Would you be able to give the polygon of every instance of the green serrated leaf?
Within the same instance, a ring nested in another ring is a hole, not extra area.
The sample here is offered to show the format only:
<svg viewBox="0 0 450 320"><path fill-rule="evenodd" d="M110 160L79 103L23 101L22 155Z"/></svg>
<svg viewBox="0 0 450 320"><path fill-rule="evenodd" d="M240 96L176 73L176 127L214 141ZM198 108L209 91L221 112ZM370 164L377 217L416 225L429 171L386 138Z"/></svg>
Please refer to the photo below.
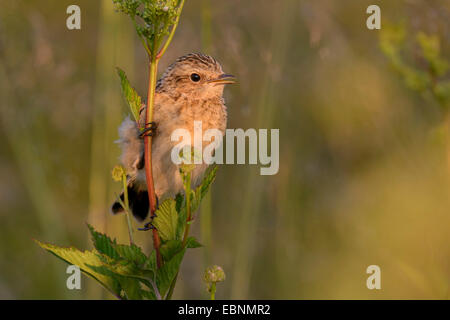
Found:
<svg viewBox="0 0 450 320"><path fill-rule="evenodd" d="M133 279L128 277L120 277L119 280L121 286L126 295L127 300L142 300L142 293L141 295L142 290L140 284L140 283L137 279Z"/></svg>
<svg viewBox="0 0 450 320"><path fill-rule="evenodd" d="M142 291L140 284L142 279L138 277L130 276L126 276L122 275L130 272L135 269L126 266L120 265L120 262L114 266L109 265L95 266L89 265L90 268L96 272L105 276L112 277L118 282L120 286L121 295L125 299L138 300L142 300L141 290Z"/></svg>
<svg viewBox="0 0 450 320"><path fill-rule="evenodd" d="M138 265L144 264L147 258L140 248L134 244L130 245L117 244L116 240L112 240L106 235L96 231L92 226L88 224L88 227L91 233L95 249L101 253L107 256L113 260L117 260L121 258L131 261Z"/></svg>
<svg viewBox="0 0 450 320"><path fill-rule="evenodd" d="M180 193L178 193L175 198L176 204L176 211L179 212L180 212L182 206L184 201L184 198L182 194Z"/></svg>
<svg viewBox="0 0 450 320"><path fill-rule="evenodd" d="M160 293L162 297L164 297L172 282L177 274L186 250L184 249L178 253L170 260L165 262L161 268L157 270L156 281L157 286Z"/></svg>
<svg viewBox="0 0 450 320"><path fill-rule="evenodd" d="M164 261L167 261L173 258L174 255L180 251L181 251L182 247L182 241L178 240L169 240L161 245L160 250L162 255L164 259Z"/></svg>
<svg viewBox="0 0 450 320"><path fill-rule="evenodd" d="M198 208L199 207L202 200L209 190L209 189L211 185L215 179L218 166L215 166L207 172L201 183L192 194L191 208L191 212L195 212Z"/></svg>
<svg viewBox="0 0 450 320"><path fill-rule="evenodd" d="M144 270L156 271L157 269L157 265L156 252L154 249L150 254L148 258L146 260L143 267Z"/></svg>
<svg viewBox="0 0 450 320"><path fill-rule="evenodd" d="M154 272L150 270L141 269L135 265L132 261L122 260L114 263L106 264L101 265L103 266L93 266L89 265L89 267L98 272L107 275L112 276L111 273L121 276L129 277L139 279L143 279L145 280L149 278L152 279L154 275Z"/></svg>
<svg viewBox="0 0 450 320"><path fill-rule="evenodd" d="M132 113L134 117L136 122L139 123L140 116L139 112L142 105L142 100L141 98L135 89L131 86L125 73L123 70L117 67L116 69L121 80L121 85L123 94Z"/></svg>
<svg viewBox="0 0 450 320"><path fill-rule="evenodd" d="M155 226L158 231L160 237L163 241L176 240L176 235L178 219L178 214L175 208L176 204L174 199L167 199L161 204L156 212L156 216L153 221L153 225Z"/></svg>
<svg viewBox="0 0 450 320"><path fill-rule="evenodd" d="M127 245L119 244L115 246L115 249L120 256L121 257L127 260L132 261L137 265L143 265L147 259L147 258L143 252L142 252L141 248L133 244L131 245Z"/></svg>
<svg viewBox="0 0 450 320"><path fill-rule="evenodd" d="M35 240L38 245L56 256L67 263L72 265L76 265L86 274L96 280L109 291L118 297L121 297L120 293L121 289L120 284L116 278L99 273L92 269L90 266L100 267L104 265L99 255L101 255L95 251L85 251L83 252L73 247L60 247L50 244L46 244Z"/></svg>
<svg viewBox="0 0 450 320"><path fill-rule="evenodd" d="M205 196L209 189L212 183L215 179L218 167L216 166L214 166L207 172L201 184L201 185L196 189L200 191L202 199Z"/></svg>
<svg viewBox="0 0 450 320"><path fill-rule="evenodd" d="M197 187L195 191L191 191L191 212L195 212L198 208L202 200L209 190L209 189L215 178L218 166L215 166L206 172L201 184ZM182 239L186 225L186 202L184 198L181 194L178 194L176 198L176 210L178 213L178 223L176 233L176 239Z"/></svg>
<svg viewBox="0 0 450 320"><path fill-rule="evenodd" d="M115 249L116 244L117 245L115 240L111 240L109 237L104 234L98 232L89 224L88 223L88 227L90 231L92 238L94 246L97 250L99 252L111 258L112 259L116 259L120 258L120 256Z"/></svg>
<svg viewBox="0 0 450 320"><path fill-rule="evenodd" d="M197 241L194 237L188 237L186 244L186 247L189 248L198 248L203 246L202 244Z"/></svg>
<svg viewBox="0 0 450 320"><path fill-rule="evenodd" d="M186 225L187 214L186 209L186 204L184 203L178 212L178 221L176 231L176 239L179 240L183 238L184 232Z"/></svg>

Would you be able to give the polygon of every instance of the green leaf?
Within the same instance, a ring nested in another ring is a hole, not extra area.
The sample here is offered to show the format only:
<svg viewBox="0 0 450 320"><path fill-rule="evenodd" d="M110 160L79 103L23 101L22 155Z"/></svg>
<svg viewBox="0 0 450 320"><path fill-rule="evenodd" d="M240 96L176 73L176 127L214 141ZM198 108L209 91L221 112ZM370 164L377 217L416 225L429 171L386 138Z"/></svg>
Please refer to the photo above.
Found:
<svg viewBox="0 0 450 320"><path fill-rule="evenodd" d="M49 244L46 244L35 240L38 245L69 264L76 265L86 274L96 280L109 291L118 297L121 297L120 292L121 291L120 284L114 277L105 275L94 270L90 266L100 267L104 265L100 256L100 254L95 251L85 251L83 252L73 247L64 248Z"/></svg>
<svg viewBox="0 0 450 320"><path fill-rule="evenodd" d="M202 244L197 241L194 237L188 237L186 244L186 247L189 248L198 248L203 246Z"/></svg>
<svg viewBox="0 0 450 320"><path fill-rule="evenodd" d="M157 299L153 291L141 290L141 294L143 298L150 300L155 300Z"/></svg>
<svg viewBox="0 0 450 320"><path fill-rule="evenodd" d="M133 244L131 245L127 245L119 244L115 246L116 253L117 251L121 258L123 258L127 260L132 261L137 265L139 266L144 264L147 259L145 255L141 250L141 248Z"/></svg>
<svg viewBox="0 0 450 320"><path fill-rule="evenodd" d="M142 252L140 248L133 244L129 245L117 244L116 240L112 240L106 235L96 231L92 226L88 224L88 227L91 233L94 246L100 253L104 254L113 260L117 260L121 258L131 261L138 265L144 264L147 258Z"/></svg>
<svg viewBox="0 0 450 320"><path fill-rule="evenodd" d="M150 254L148 258L146 260L143 267L144 270L156 271L157 269L157 265L156 252L154 249Z"/></svg>
<svg viewBox="0 0 450 320"><path fill-rule="evenodd" d="M218 167L216 166L214 166L207 172L201 184L197 189L198 191L199 189L202 198L205 196L209 189L212 183L215 179Z"/></svg>
<svg viewBox="0 0 450 320"><path fill-rule="evenodd" d="M165 263L161 268L157 270L156 283L160 293L162 297L164 297L172 282L177 274L181 264L181 262L185 253L186 249L184 249L178 253L170 260Z"/></svg>
<svg viewBox="0 0 450 320"><path fill-rule="evenodd" d="M120 267L116 269L112 265L93 266L89 265L90 268L96 272L105 276L112 277L119 283L121 294L125 299L142 300L141 287L140 283L142 279L137 277L129 276L124 276L119 273L126 274L130 269L125 266Z"/></svg>
<svg viewBox="0 0 450 320"><path fill-rule="evenodd" d="M198 208L202 200L209 190L210 187L215 178L218 166L215 166L206 172L201 184L197 187L195 191L191 191L191 212L195 212ZM181 194L178 194L176 198L176 210L178 213L178 222L176 230L176 239L182 239L186 225L186 214L187 216L186 207L186 201Z"/></svg>
<svg viewBox="0 0 450 320"><path fill-rule="evenodd" d="M132 300L142 300L142 293L141 295L142 290L140 284L140 282L136 279L134 279L126 277L120 277L119 280L121 286L126 295L127 299Z"/></svg>
<svg viewBox="0 0 450 320"><path fill-rule="evenodd" d="M160 237L163 241L176 240L178 219L178 214L175 208L176 207L176 203L174 199L167 199L161 204L156 212L156 216L153 221L153 225L155 226L158 231Z"/></svg>
<svg viewBox="0 0 450 320"><path fill-rule="evenodd" d="M139 112L142 105L142 100L136 90L132 87L131 86L125 73L123 70L117 67L116 69L121 80L121 85L123 94L134 117L136 122L139 123L140 116Z"/></svg>
<svg viewBox="0 0 450 320"><path fill-rule="evenodd" d="M92 269L100 273L111 276L110 272L111 272L117 275L133 278L140 279L144 279L153 278L154 272L150 270L140 269L131 261L124 260L120 260L120 261L107 264L103 264L102 266L93 266L89 265ZM104 271L108 269L108 272Z"/></svg>
<svg viewBox="0 0 450 320"><path fill-rule="evenodd" d="M218 166L214 166L213 168L208 171L202 181L201 185L197 187L195 191L193 192L191 204L191 212L195 212L198 208L202 200L209 190L209 189L211 185L215 179Z"/></svg>
<svg viewBox="0 0 450 320"><path fill-rule="evenodd" d="M180 193L178 193L175 198L176 204L176 211L179 212L180 212L182 206L184 201L184 198L182 194Z"/></svg>
<svg viewBox="0 0 450 320"><path fill-rule="evenodd" d="M92 238L93 243L98 252L104 254L112 259L116 259L120 258L120 256L115 249L116 244L117 245L115 240L111 240L109 237L104 234L98 232L89 224L88 223L88 227L90 231Z"/></svg>
<svg viewBox="0 0 450 320"><path fill-rule="evenodd" d="M178 240L169 240L161 245L160 250L165 262L171 259L172 259L175 254L181 251L182 247L182 241Z"/></svg>
<svg viewBox="0 0 450 320"><path fill-rule="evenodd" d="M186 208L186 204L184 201L181 206L178 212L179 218L178 217L178 222L176 230L176 237L178 240L183 238L184 232L186 225L187 213Z"/></svg>

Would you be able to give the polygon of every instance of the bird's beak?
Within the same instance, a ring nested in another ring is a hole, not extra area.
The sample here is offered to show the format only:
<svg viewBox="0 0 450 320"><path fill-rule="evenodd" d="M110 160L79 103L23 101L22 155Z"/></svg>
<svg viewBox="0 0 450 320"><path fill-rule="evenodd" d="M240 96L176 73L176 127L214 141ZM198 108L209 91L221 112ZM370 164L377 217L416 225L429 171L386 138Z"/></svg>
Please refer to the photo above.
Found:
<svg viewBox="0 0 450 320"><path fill-rule="evenodd" d="M235 80L236 80L235 76L234 76L230 74L221 74L217 79L209 80L208 83L221 84L232 84L236 82Z"/></svg>

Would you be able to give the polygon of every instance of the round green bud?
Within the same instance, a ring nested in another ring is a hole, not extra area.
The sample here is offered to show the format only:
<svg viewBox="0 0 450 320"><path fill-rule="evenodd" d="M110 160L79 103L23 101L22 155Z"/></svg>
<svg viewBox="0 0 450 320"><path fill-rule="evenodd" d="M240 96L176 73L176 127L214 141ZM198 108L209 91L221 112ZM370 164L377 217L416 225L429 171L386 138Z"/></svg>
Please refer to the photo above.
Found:
<svg viewBox="0 0 450 320"><path fill-rule="evenodd" d="M224 270L219 266L215 265L210 267L209 267L205 270L204 277L204 281L208 283L212 283L223 282L226 278Z"/></svg>

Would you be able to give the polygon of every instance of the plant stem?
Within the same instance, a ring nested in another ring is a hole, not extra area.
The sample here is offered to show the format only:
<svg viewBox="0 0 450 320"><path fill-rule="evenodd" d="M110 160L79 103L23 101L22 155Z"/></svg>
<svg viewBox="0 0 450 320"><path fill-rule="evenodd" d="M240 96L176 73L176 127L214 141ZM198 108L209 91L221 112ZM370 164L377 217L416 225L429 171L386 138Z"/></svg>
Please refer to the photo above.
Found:
<svg viewBox="0 0 450 320"><path fill-rule="evenodd" d="M191 191L191 172L187 173L187 181L188 181L185 192L186 194L186 205L187 215L186 222L186 226L183 239L183 243L182 248L185 248L190 229L191 219L192 221L191 212L191 203L190 199Z"/></svg>
<svg viewBox="0 0 450 320"><path fill-rule="evenodd" d="M177 17L169 35L164 45L157 55L156 53L159 46L159 41L158 43L154 37L153 45L150 49L146 43L143 43L150 59L149 70L149 80L148 91L147 108L145 118L145 127L147 128L153 120L153 114L155 95L155 91L157 79L157 69L159 60L164 54L173 38L175 32L179 21L180 16L185 0L181 0ZM145 151L145 167L150 209L151 218L155 216L156 206L156 197L153 178L152 167L152 155L151 151L152 139L150 136L146 135L144 139ZM153 243L157 256L157 265L159 269L162 265L162 257L160 251L160 239L157 230L153 228L152 232L153 236Z"/></svg>
<svg viewBox="0 0 450 320"><path fill-rule="evenodd" d="M133 245L134 244L133 235L132 223L130 219L130 215L129 202L128 196L127 179L125 174L122 175L122 180L124 192L124 200L126 215L127 223L128 227L128 231L130 243L130 245Z"/></svg>
<svg viewBox="0 0 450 320"><path fill-rule="evenodd" d="M150 207L150 216L154 217L156 209L156 198L153 179L152 166L152 155L151 151L152 139L150 135L146 135L144 139L145 149L145 167L149 201ZM154 54L150 58L151 60L149 66L149 77L148 94L146 114L145 119L145 127L148 128L153 120L153 114L157 76L158 58L157 60ZM152 232L153 238L153 243L157 256L157 265L159 269L162 265L162 259L160 251L160 239L157 230L153 228Z"/></svg>
<svg viewBox="0 0 450 320"><path fill-rule="evenodd" d="M211 300L215 300L216 287L216 283L214 282L212 282L211 285L210 292L211 296Z"/></svg>
<svg viewBox="0 0 450 320"><path fill-rule="evenodd" d="M153 289L156 296L157 300L162 300L161 294L160 293L156 284L153 280L149 280L150 283Z"/></svg>

